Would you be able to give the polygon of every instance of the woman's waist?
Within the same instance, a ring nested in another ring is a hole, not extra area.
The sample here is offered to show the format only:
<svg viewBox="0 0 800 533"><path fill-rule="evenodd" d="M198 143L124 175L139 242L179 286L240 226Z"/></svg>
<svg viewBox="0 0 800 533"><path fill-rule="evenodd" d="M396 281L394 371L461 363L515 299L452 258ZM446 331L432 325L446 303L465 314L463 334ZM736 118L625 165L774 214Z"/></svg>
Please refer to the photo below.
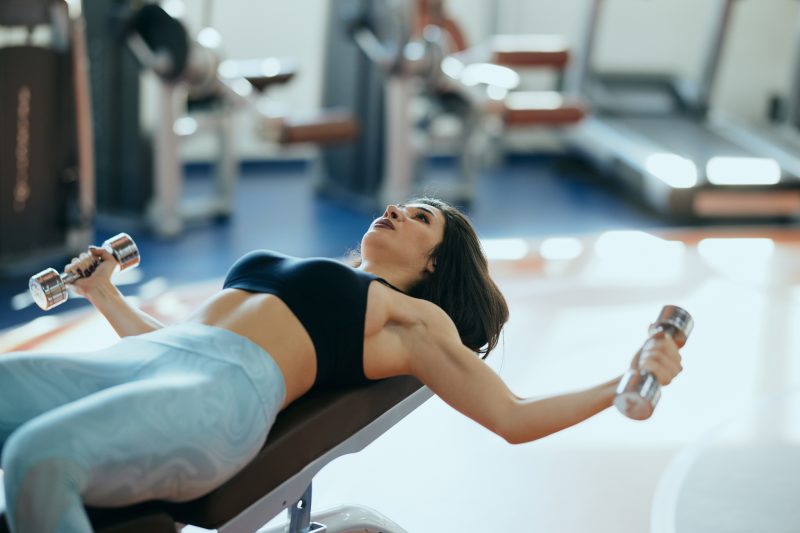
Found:
<svg viewBox="0 0 800 533"><path fill-rule="evenodd" d="M272 357L281 369L291 388L309 386L313 381L316 368L316 354L312 340L303 325L280 298L270 294L249 292L237 289L225 289L210 299L185 321L187 323L220 328L247 339L258 346Z"/></svg>
<svg viewBox="0 0 800 533"><path fill-rule="evenodd" d="M311 339L303 325L280 298L270 294L249 292L237 289L226 289L211 298L186 320L187 323L195 323L224 329L247 338L260 346L269 353L274 355L278 352L310 352L313 356L314 348Z"/></svg>

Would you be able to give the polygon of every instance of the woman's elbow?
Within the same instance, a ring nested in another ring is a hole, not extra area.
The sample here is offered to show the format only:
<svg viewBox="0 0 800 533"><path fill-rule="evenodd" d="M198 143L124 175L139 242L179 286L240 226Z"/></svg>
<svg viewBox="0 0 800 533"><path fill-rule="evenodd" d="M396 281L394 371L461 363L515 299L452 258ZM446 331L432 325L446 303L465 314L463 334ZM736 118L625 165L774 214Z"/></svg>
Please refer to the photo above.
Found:
<svg viewBox="0 0 800 533"><path fill-rule="evenodd" d="M514 415L517 402L514 401L512 406L508 409L496 424L491 428L493 432L502 438L508 443L514 445L522 444L530 442L536 439L527 434L520 425Z"/></svg>
<svg viewBox="0 0 800 533"><path fill-rule="evenodd" d="M514 432L505 431L497 434L500 436L509 444L513 445L517 445L524 444L530 442L535 439L526 438L518 432Z"/></svg>

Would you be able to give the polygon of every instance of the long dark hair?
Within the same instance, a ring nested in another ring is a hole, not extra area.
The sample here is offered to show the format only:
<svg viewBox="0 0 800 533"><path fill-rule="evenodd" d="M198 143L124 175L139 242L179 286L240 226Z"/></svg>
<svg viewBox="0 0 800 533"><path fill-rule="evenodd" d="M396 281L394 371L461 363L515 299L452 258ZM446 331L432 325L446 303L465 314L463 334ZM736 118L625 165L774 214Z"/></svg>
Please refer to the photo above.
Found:
<svg viewBox="0 0 800 533"><path fill-rule="evenodd" d="M463 344L486 357L497 345L502 328L508 319L509 313L505 298L489 275L488 262L481 246L480 241L469 219L456 208L437 199L422 198L412 201L436 207L445 217L443 241L431 252L435 270L426 276L409 291L410 296L431 301L443 309L455 323Z"/></svg>
<svg viewBox="0 0 800 533"><path fill-rule="evenodd" d="M434 271L428 274L408 292L410 296L431 301L444 310L454 322L464 345L486 357L497 345L501 331L509 316L508 306L504 297L489 275L488 262L481 246L480 241L469 219L456 208L438 199L425 197L416 199L409 203L427 204L439 210L445 217L443 241L430 253L434 263Z"/></svg>

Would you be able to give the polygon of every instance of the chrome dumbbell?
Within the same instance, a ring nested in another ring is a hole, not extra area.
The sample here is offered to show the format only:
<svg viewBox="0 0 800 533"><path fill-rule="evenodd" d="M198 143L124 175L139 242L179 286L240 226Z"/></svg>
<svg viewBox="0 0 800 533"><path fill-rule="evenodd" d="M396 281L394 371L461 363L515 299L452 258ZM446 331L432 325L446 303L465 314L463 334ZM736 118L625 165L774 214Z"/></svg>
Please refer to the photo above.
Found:
<svg viewBox="0 0 800 533"><path fill-rule="evenodd" d="M644 420L651 416L660 398L660 385L653 374L645 370L631 369L622 378L617 388L614 403L618 410L628 417L637 420ZM662 332L670 336L679 348L684 345L693 328L693 319L688 312L677 306L668 305L663 307L656 321L650 326L649 331L650 336Z"/></svg>
<svg viewBox="0 0 800 533"><path fill-rule="evenodd" d="M48 268L31 277L29 281L29 289L32 296L37 305L44 310L49 310L59 305L68 299L67 285L83 277L73 273L58 273L54 268ZM112 254L123 270L134 267L139 264L140 260L138 248L130 236L125 233L121 233L103 242L102 246ZM98 259L96 265L103 261Z"/></svg>

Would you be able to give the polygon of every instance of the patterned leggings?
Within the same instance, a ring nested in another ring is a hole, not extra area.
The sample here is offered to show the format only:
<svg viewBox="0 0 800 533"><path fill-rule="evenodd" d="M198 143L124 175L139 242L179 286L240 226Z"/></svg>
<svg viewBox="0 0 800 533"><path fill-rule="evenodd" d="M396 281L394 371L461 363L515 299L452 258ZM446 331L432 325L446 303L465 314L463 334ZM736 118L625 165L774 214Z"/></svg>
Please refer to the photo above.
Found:
<svg viewBox="0 0 800 533"><path fill-rule="evenodd" d="M92 532L82 503L102 507L123 506L150 499L185 501L199 497L222 484L252 460L262 446L286 395L282 374L273 359L256 344L227 330L198 324L183 324L124 339L115 345L96 352L60 355L27 353L0 355L0 459L4 473L7 519L12 532Z"/></svg>

